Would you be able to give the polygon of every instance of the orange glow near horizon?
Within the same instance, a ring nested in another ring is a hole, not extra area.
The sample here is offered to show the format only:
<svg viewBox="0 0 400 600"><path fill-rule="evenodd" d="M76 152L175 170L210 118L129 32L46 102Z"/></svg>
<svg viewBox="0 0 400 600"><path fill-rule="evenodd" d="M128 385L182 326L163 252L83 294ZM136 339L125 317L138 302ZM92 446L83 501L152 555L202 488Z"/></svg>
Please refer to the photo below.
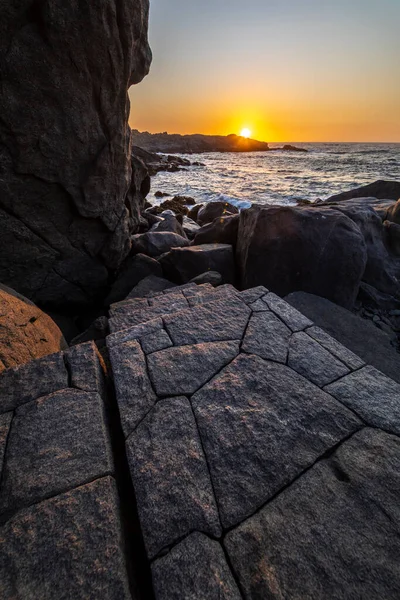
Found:
<svg viewBox="0 0 400 600"><path fill-rule="evenodd" d="M253 139L268 142L400 142L400 79L397 75L400 44L397 28L400 16L400 0L341 0L322 2L318 0L276 2L231 0L229 11L224 2L210 2L173 0L169 3L153 0L151 4L150 25L150 41L154 57L150 73L141 84L130 89L131 107L130 126L141 131L192 134L228 135L249 127ZM171 24L172 31L164 26L166 22Z"/></svg>
<svg viewBox="0 0 400 600"><path fill-rule="evenodd" d="M246 138L250 138L252 134L252 131L248 128L243 128L240 133L240 136Z"/></svg>

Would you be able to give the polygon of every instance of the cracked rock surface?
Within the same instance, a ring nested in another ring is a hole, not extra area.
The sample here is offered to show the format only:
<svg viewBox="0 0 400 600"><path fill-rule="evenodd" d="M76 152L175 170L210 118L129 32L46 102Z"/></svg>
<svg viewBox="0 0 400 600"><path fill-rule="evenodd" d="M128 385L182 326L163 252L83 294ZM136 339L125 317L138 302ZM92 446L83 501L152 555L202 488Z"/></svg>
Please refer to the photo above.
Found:
<svg viewBox="0 0 400 600"><path fill-rule="evenodd" d="M363 599L398 599L400 592L400 469L399 384L364 362L324 331L262 286L241 293L228 284L214 290L206 285L188 284L112 305L113 329L107 339L115 390L104 384L104 365L90 343L0 374L0 465L3 457L0 491L0 567L6 567L0 590L5 600L55 597L68 598L98 597L168 600ZM152 576L152 588L138 583L140 571Z"/></svg>

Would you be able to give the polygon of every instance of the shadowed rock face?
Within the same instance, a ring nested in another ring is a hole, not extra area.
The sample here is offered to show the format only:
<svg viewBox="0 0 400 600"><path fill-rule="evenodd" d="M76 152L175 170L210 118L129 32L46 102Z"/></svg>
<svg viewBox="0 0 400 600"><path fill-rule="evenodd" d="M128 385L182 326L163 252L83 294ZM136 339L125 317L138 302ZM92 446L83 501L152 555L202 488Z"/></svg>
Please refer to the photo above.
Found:
<svg viewBox="0 0 400 600"><path fill-rule="evenodd" d="M37 302L48 305L72 304L84 305L107 284L109 270L116 269L129 250L129 235L137 230L139 205L147 186L147 173L140 161L131 162L131 133L127 123L129 111L128 87L142 80L149 70L151 55L147 40L148 0L108 0L100 4L82 0L70 2L40 0L2 3L0 9L0 67L2 83L0 99L0 280Z"/></svg>

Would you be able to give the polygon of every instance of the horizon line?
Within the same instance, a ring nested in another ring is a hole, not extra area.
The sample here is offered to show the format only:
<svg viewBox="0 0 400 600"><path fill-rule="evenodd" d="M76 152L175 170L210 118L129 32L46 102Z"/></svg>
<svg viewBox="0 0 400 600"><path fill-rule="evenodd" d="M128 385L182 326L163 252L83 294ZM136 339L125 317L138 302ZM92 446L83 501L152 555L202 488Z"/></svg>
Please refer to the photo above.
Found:
<svg viewBox="0 0 400 600"><path fill-rule="evenodd" d="M400 139L397 141L378 141L374 140L366 141L330 141L326 140L322 141L315 141L286 140L270 141L260 140L253 138L247 138L255 141L270 144L282 144L286 143L309 144L400 144ZM171 133L167 131L159 132L140 131L134 127L131 127L132 131L138 131L140 134L147 133L151 135L164 135L162 134L172 135L189 136L200 135L214 137L227 137L231 135L236 135L237 137L241 137L240 135L235 133L225 134L221 134L199 133L200 132L192 133L176 133L178 132Z"/></svg>

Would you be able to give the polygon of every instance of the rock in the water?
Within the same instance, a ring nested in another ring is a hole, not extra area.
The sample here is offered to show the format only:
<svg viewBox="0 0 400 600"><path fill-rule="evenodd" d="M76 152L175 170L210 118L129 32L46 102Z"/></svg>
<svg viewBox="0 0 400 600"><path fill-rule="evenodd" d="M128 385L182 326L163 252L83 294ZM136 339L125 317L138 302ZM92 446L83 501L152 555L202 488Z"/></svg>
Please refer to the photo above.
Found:
<svg viewBox="0 0 400 600"><path fill-rule="evenodd" d="M127 440L127 454L136 494L144 539L149 558L153 558L166 547L195 530L218 536L221 532L218 515L209 474L190 403L186 398L178 397L160 401Z"/></svg>
<svg viewBox="0 0 400 600"><path fill-rule="evenodd" d="M175 248L160 258L160 262L166 277L178 283L185 283L190 281L195 277L207 271L216 271L221 274L223 283L235 283L236 277L234 256L232 246L225 244L208 244L197 246L191 246L187 248Z"/></svg>
<svg viewBox="0 0 400 600"><path fill-rule="evenodd" d="M400 576L398 565L400 553L400 511L398 499L400 492L400 439L380 431L365 429L346 441L331 457L319 462L264 508L227 535L225 545L233 568L238 576L245 598L280 600L285 598L293 600L350 599L374 599L397 600L399 596Z"/></svg>
<svg viewBox="0 0 400 600"><path fill-rule="evenodd" d="M345 307L352 307L357 295L361 279L365 269L367 257L364 238L356 224L349 218L335 210L327 208L278 207L265 208L255 206L240 213L237 254L242 289L262 285L281 296L291 292L301 290L323 296Z"/></svg>
<svg viewBox="0 0 400 600"><path fill-rule="evenodd" d="M171 232L147 232L149 233L139 234L132 237L132 253L137 254L141 253L151 257L157 257L171 250L172 248L188 246L189 242L187 238Z"/></svg>
<svg viewBox="0 0 400 600"><path fill-rule="evenodd" d="M115 483L112 477L106 477L35 505L16 513L1 529L0 562L2 566L0 594L3 599L19 598L23 599L34 598L42 600L66 599L83 600L94 598L112 600L131 600L124 555L119 514L119 502Z"/></svg>
<svg viewBox="0 0 400 600"><path fill-rule="evenodd" d="M391 199L397 201L400 197L400 182L378 180L376 182L345 192L329 197L326 202L339 202L355 198L364 198L371 197L379 199Z"/></svg>
<svg viewBox="0 0 400 600"><path fill-rule="evenodd" d="M285 300L311 319L317 325L365 361L400 383L400 356L393 347L387 334L380 330L372 323L325 299L314 295L300 292L288 295Z"/></svg>
<svg viewBox="0 0 400 600"><path fill-rule="evenodd" d="M8 4L1 17L0 56L3 83L0 93L0 162L2 169L0 180L0 280L41 305L70 307L89 304L105 290L110 272L116 269L129 252L131 234L137 230L140 210L149 182L147 171L141 161L131 161L131 133L127 123L129 111L128 88L147 74L151 59L147 38L148 0L128 0L121 4L111 0L107 4L52 3L51 7Z"/></svg>
<svg viewBox="0 0 400 600"><path fill-rule="evenodd" d="M222 276L219 272L215 271L208 271L195 277L191 281L192 283L196 283L197 285L210 284L214 287L216 287L222 284Z"/></svg>
<svg viewBox="0 0 400 600"><path fill-rule="evenodd" d="M4 461L3 475L0 490L0 513L26 506L111 473L113 470L110 445L104 421L103 402L99 394L67 389L29 403L17 409L9 436Z"/></svg>
<svg viewBox="0 0 400 600"><path fill-rule="evenodd" d="M351 412L330 396L284 365L265 361L256 356L241 355L191 398L211 474L223 527L231 527L250 515L331 447L360 427L361 423Z"/></svg>
<svg viewBox="0 0 400 600"><path fill-rule="evenodd" d="M30 361L65 349L67 345L59 328L49 316L44 313L31 302L16 292L0 284L0 371L26 363Z"/></svg>
<svg viewBox="0 0 400 600"><path fill-rule="evenodd" d="M225 216L238 214L239 212L238 208L228 202L223 202L220 201L216 202L210 202L201 207L197 215L196 221L201 225L213 222L217 218L225 217Z"/></svg>
<svg viewBox="0 0 400 600"><path fill-rule="evenodd" d="M153 562L152 569L156 600L181 600L185 599L196 600L241 600L241 596L225 558L224 553L219 543L198 532L194 532L176 546L165 556Z"/></svg>
<svg viewBox="0 0 400 600"><path fill-rule="evenodd" d="M138 254L129 257L125 260L111 289L107 297L104 302L104 306L108 306L127 297L133 288L138 285L140 281L151 275L162 277L162 268L156 260L143 254Z"/></svg>
<svg viewBox="0 0 400 600"><path fill-rule="evenodd" d="M237 242L238 229L239 225L239 215L230 215L232 216L219 217L215 219L210 223L206 224L197 231L193 241L193 245L222 243L223 244L229 244L235 247Z"/></svg>

